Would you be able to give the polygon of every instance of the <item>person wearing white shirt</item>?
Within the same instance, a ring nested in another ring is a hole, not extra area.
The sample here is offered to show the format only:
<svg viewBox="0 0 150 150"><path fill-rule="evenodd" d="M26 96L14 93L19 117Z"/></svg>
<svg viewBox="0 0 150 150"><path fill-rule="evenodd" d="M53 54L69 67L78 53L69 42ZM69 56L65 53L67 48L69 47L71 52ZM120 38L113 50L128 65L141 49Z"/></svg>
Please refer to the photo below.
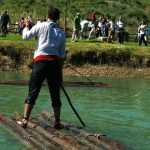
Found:
<svg viewBox="0 0 150 150"><path fill-rule="evenodd" d="M123 44L124 42L124 35L125 33L124 24L122 20L122 17L119 17L119 19L117 23L118 28L117 33L118 31L118 40L120 44Z"/></svg>
<svg viewBox="0 0 150 150"><path fill-rule="evenodd" d="M81 38L86 38L87 31L88 29L89 21L87 19L83 19L85 20L82 20L80 24L81 26Z"/></svg>
<svg viewBox="0 0 150 150"><path fill-rule="evenodd" d="M96 32L95 27L96 21L90 21L89 24L89 28L91 29L88 36L88 40L92 39L92 38L96 37L95 30Z"/></svg>
<svg viewBox="0 0 150 150"><path fill-rule="evenodd" d="M113 16L112 15L111 20L105 25L108 27L109 31L107 42L112 42L113 43L114 42L116 27L117 29L117 25L115 21L115 17Z"/></svg>
<svg viewBox="0 0 150 150"><path fill-rule="evenodd" d="M62 66L63 60L65 56L66 34L60 29L56 23L59 18L60 14L60 12L57 8L49 7L48 14L48 21L46 22L40 23L35 25L29 30L29 22L28 18L24 20L26 26L23 31L23 35L22 36L24 40L28 40L32 38L33 37L37 37L37 41L34 54L34 61L31 75L29 83L29 92L27 97L25 101L24 114L24 115L23 119L19 122L18 122L22 127L26 128L32 109L35 104L37 98L39 94L42 84L45 79L47 79L47 82L52 102L52 106L54 111L55 119L55 123L54 127L55 129L59 129L63 128L63 126L60 122L60 113L62 102L61 104L60 95L60 87L62 80Z"/></svg>
<svg viewBox="0 0 150 150"><path fill-rule="evenodd" d="M138 29L139 37L139 46L141 46L142 42L146 45L145 46L149 45L147 43L146 36L148 32L146 22L144 21L143 20L141 25L140 25Z"/></svg>

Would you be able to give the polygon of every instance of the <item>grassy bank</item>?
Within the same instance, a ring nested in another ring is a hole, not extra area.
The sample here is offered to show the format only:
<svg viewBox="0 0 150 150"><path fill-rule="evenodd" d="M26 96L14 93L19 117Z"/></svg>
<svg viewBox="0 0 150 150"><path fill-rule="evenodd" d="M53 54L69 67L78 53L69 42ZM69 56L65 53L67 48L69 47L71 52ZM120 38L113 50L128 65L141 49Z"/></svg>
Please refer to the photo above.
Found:
<svg viewBox="0 0 150 150"><path fill-rule="evenodd" d="M107 43L106 42L102 43L100 41L94 40L89 40L91 41L83 40L75 43L69 42L71 41L68 37L67 41L67 45L66 48L67 52L66 59L67 63L68 63L76 67L82 67L86 65L90 65L95 66L105 66L121 68L132 69L142 69L147 68L147 70L150 66L150 48L149 46L145 47L144 45L142 46L138 46L138 43L126 43L122 45L118 44L117 41L113 44ZM35 42L35 38L30 41L22 41L21 36L17 35L10 34L5 38L0 37L0 66L1 70L9 70L10 67L12 71L13 70L21 70L23 71L30 63L32 61ZM96 74L99 75L99 73ZM93 67L88 67L91 68Z"/></svg>

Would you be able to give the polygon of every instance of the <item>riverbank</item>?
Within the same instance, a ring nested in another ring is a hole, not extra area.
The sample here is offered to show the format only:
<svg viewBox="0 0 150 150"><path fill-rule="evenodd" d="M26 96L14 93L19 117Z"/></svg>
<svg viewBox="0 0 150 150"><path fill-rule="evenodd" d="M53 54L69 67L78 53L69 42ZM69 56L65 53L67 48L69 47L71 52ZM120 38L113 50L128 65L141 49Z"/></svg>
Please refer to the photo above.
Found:
<svg viewBox="0 0 150 150"><path fill-rule="evenodd" d="M81 74L85 76L113 77L131 77L150 78L150 54L149 47L141 46L142 47L137 46L137 43L133 43L129 42L122 45L117 43L113 44L107 43L102 43L98 41L80 41L76 43L70 42L70 39L67 39L66 52L66 60L67 64L71 65L71 67L64 66L64 75L74 75L81 76ZM35 40L33 39L29 42L23 42L20 36L12 35L8 35L10 36L5 39L0 38L1 45L0 46L0 71L21 72L29 72L31 71L28 66L32 61L33 57L34 46ZM80 74L75 71L77 70ZM76 70L71 69L72 68Z"/></svg>
<svg viewBox="0 0 150 150"><path fill-rule="evenodd" d="M150 78L150 68L135 68L119 67L104 65L94 65L86 64L79 67L78 67L71 65L64 65L63 71L64 75L69 76L93 76L106 77L110 77L127 78ZM1 68L0 67L0 71L13 72L31 72L31 69L27 66L22 66L18 69L16 70L10 66L9 65L5 65L5 67ZM11 62L8 63L11 64Z"/></svg>
<svg viewBox="0 0 150 150"><path fill-rule="evenodd" d="M100 65L96 66L92 65L85 65L81 67L73 67L76 71L75 71L69 67L65 68L64 69L64 75L72 75L81 76L81 74L85 76L92 76L107 77L111 77L128 78L150 78L150 68L135 69L122 67L120 68L121 67L116 67L104 65ZM80 74L76 72L77 71L81 73Z"/></svg>

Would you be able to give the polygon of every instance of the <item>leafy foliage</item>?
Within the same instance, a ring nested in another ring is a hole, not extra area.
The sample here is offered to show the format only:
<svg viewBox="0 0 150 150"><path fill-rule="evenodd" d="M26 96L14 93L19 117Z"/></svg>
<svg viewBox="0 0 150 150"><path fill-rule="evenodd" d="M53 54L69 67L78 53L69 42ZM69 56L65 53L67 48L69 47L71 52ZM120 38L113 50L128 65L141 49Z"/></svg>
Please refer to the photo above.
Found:
<svg viewBox="0 0 150 150"><path fill-rule="evenodd" d="M0 0L0 10L2 11L5 9L7 9L12 19L12 22L15 22L15 20L20 18L23 16L29 16L31 13L35 21L38 18L42 19L44 18L46 14L46 10L47 6L52 5L59 8L62 11L61 16L60 23L63 27L64 23L64 21L65 11L67 14L67 26L71 28L72 28L72 24L74 16L75 16L76 12L80 12L82 17L89 17L92 11L96 11L97 13L97 18L98 18L100 14L104 14L106 16L112 16L112 15L117 17L121 16L123 17L125 21L127 26L127 30L133 32L135 29L143 19L148 20L150 20L149 16L150 12L150 0L93 0L95 1L87 0L37 0Z"/></svg>

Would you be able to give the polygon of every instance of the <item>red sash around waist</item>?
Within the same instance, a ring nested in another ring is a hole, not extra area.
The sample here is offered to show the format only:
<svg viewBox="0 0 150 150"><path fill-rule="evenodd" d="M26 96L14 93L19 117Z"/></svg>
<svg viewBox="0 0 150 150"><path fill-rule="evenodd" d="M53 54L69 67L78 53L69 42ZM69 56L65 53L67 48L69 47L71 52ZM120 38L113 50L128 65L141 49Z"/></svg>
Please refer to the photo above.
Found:
<svg viewBox="0 0 150 150"><path fill-rule="evenodd" d="M35 62L40 60L53 61L58 60L58 56L56 55L42 55L38 56L35 58L34 59Z"/></svg>

